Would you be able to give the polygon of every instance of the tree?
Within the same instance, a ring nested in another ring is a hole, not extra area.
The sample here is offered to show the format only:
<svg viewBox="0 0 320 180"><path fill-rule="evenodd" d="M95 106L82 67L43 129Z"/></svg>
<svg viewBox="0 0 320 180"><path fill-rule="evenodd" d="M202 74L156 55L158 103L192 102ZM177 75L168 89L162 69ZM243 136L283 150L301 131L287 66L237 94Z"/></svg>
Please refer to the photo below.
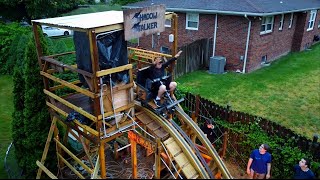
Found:
<svg viewBox="0 0 320 180"><path fill-rule="evenodd" d="M43 92L43 87L44 87L42 78L39 74L40 70L38 62L35 43L33 38L29 38L25 52L24 61L22 64L17 63L15 70L14 87L15 111L13 115L13 123L14 144L17 145L16 154L17 155L20 167L24 170L26 178L35 178L37 168L36 161L41 159L41 158L50 126L50 117L45 101L45 96ZM55 158L54 148L51 144L46 163L47 162L53 163ZM48 54L48 52L43 35L39 33L40 39L43 49L43 54Z"/></svg>
<svg viewBox="0 0 320 180"><path fill-rule="evenodd" d="M41 18L58 16L60 14L74 9L78 6L81 1L77 0L3 0L1 1L0 2L0 10L1 14L0 15L8 19L21 21L23 18L27 18L28 20Z"/></svg>

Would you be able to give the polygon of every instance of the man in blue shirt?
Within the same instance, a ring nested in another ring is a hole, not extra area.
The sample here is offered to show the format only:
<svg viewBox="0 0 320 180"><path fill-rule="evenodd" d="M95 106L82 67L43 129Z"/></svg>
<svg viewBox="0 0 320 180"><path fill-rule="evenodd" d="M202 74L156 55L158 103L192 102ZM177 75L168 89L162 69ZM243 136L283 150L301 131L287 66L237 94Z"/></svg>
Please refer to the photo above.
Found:
<svg viewBox="0 0 320 180"><path fill-rule="evenodd" d="M247 166L247 174L248 174L250 179L264 179L264 178L268 179L270 178L271 162L271 154L268 152L267 151L269 150L269 146L267 144L263 144L257 149L253 150L250 156Z"/></svg>
<svg viewBox="0 0 320 180"><path fill-rule="evenodd" d="M294 179L315 179L315 176L313 172L309 169L310 165L310 160L306 158L302 158L299 162L299 164L296 164L294 167Z"/></svg>

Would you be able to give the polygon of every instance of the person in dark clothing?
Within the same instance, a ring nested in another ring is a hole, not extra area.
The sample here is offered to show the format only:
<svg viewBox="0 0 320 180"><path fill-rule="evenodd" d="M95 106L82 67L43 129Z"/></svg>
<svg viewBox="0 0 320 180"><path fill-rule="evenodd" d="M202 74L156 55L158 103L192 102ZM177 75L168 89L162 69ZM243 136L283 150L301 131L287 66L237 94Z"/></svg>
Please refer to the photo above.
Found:
<svg viewBox="0 0 320 180"><path fill-rule="evenodd" d="M294 165L294 177L292 178L297 179L315 179L315 175L314 174L309 168L311 163L309 159L305 158L302 158L299 162L299 164Z"/></svg>
<svg viewBox="0 0 320 180"><path fill-rule="evenodd" d="M164 61L162 57L156 57L154 61L152 66L149 69L149 77L152 81L153 80L164 77L162 76L165 76L165 68L167 67L174 61L179 57L182 52L183 51L179 51L173 58L165 62ZM170 92L173 92L175 89L177 85L177 83L172 81L168 79L167 81L162 84L158 81L153 84L152 89L151 88L152 93L157 95L155 99L154 98L154 102L159 108L161 105L161 101L160 103L161 97L166 90L170 90Z"/></svg>

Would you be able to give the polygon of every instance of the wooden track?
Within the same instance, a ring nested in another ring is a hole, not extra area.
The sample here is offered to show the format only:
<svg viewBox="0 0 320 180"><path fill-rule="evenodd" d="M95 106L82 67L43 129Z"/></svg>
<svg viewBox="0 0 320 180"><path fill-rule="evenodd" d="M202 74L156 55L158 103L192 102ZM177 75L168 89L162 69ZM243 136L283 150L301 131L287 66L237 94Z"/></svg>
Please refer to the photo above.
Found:
<svg viewBox="0 0 320 180"><path fill-rule="evenodd" d="M137 119L149 133L159 138L166 148L172 160L178 168L178 171L182 172L186 179L195 179L199 178L204 179L208 179L213 178L208 175L213 174L215 178L221 177L223 179L232 179L231 175L228 171L226 167L216 151L210 142L203 133L201 129L193 122L189 116L184 113L182 109L179 108L176 113L178 117L188 124L190 126L192 126L199 139L204 145L209 155L212 159L208 164L210 167L212 172L208 173L203 165L195 154L194 150L174 127L169 120L165 119L148 109L136 104L135 108L137 111L136 115Z"/></svg>

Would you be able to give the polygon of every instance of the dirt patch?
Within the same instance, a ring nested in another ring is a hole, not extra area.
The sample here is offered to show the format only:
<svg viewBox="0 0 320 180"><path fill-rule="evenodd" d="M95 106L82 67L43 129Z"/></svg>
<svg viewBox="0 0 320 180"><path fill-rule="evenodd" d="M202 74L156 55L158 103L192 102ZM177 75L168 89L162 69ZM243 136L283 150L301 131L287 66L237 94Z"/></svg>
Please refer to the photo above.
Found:
<svg viewBox="0 0 320 180"><path fill-rule="evenodd" d="M224 161L225 164L229 171L235 180L236 179L247 179L249 178L245 171L245 169L235 162L231 160Z"/></svg>

